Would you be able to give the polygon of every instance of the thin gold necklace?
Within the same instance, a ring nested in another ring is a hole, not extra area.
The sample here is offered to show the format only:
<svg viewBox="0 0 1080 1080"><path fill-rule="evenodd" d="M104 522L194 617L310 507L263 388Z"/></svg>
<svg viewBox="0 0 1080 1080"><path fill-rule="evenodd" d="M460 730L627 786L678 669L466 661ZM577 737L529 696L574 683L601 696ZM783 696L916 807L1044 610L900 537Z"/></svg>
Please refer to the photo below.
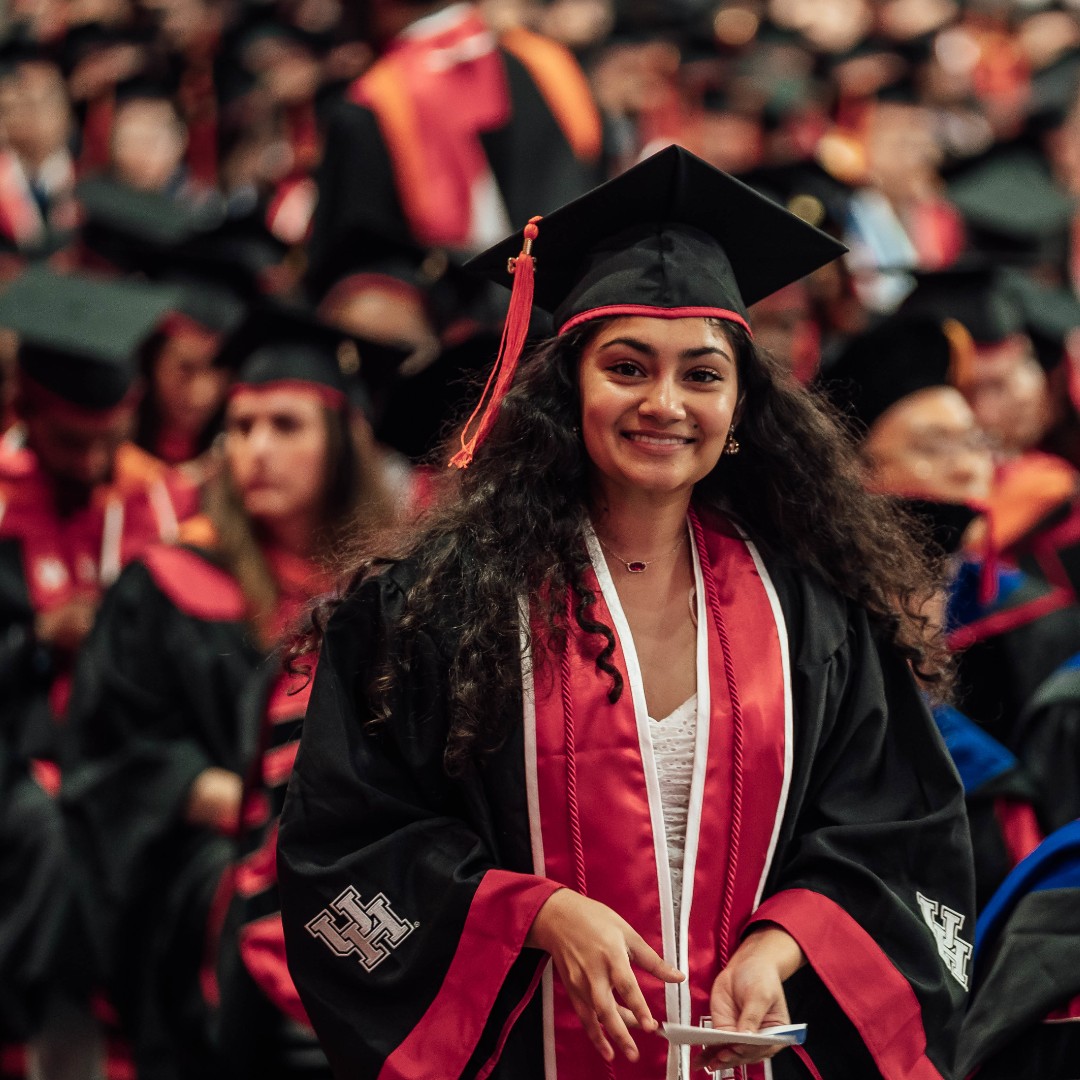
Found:
<svg viewBox="0 0 1080 1080"><path fill-rule="evenodd" d="M655 562L668 557L678 551L686 539L686 533L684 532L677 544L667 552L661 554L647 561L643 560L627 560L613 551L597 533L597 539L601 547L623 565L629 573L642 573Z"/></svg>

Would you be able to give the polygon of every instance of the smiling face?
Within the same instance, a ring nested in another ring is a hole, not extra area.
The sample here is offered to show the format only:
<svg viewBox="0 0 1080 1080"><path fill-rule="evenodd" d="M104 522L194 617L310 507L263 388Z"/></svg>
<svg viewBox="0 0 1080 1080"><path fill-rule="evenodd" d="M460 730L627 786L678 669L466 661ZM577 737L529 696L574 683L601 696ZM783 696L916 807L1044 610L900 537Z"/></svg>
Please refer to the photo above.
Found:
<svg viewBox="0 0 1080 1080"><path fill-rule="evenodd" d="M735 349L721 326L698 317L671 319L626 316L607 323L583 351L579 367L583 437L595 486L607 497L686 494L717 465L739 401Z"/></svg>

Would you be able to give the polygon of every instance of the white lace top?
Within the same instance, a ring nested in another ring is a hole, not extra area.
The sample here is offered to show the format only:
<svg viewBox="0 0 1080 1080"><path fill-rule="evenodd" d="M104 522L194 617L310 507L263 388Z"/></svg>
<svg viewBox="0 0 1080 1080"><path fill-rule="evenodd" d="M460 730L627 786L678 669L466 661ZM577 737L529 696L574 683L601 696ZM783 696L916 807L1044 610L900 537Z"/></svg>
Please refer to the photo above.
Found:
<svg viewBox="0 0 1080 1080"><path fill-rule="evenodd" d="M697 697L696 693L660 722L650 717L650 730L658 777L670 869L676 933L680 924L680 918L684 854L696 735L697 711Z"/></svg>

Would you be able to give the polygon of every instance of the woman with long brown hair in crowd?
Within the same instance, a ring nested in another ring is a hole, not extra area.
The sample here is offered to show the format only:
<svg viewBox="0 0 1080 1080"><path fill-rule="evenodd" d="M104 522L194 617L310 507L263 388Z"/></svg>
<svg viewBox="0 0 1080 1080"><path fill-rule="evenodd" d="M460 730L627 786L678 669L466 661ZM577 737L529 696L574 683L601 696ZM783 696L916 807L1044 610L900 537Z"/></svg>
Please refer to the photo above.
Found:
<svg viewBox="0 0 1080 1080"><path fill-rule="evenodd" d="M122 575L106 598L79 663L70 728L72 752L64 786L64 803L85 877L87 919L107 990L132 1041L140 1077L181 1077L204 1072L214 1060L209 1033L209 1009L217 995L207 940L213 937L229 889L236 831L265 825L257 815L241 822L245 776L261 749L258 710L281 667L274 649L310 600L331 586L326 557L343 534L386 525L390 513L370 447L339 362L342 335L301 317L273 309L256 311L225 346L220 362L237 370L225 409L222 466L206 491L206 516L188 525L181 545L156 548Z"/></svg>

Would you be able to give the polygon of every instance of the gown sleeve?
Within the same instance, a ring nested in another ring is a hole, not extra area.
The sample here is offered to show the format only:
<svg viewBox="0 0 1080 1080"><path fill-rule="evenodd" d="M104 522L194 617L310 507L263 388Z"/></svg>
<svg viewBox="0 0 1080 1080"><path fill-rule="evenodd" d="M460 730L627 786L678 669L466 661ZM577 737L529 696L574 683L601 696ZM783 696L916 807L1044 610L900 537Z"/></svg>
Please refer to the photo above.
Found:
<svg viewBox="0 0 1080 1080"><path fill-rule="evenodd" d="M539 981L546 955L523 945L536 913L559 885L548 879L500 867L497 821L479 783L445 776L447 661L435 637L419 630L403 643L397 625L404 594L391 571L367 582L336 612L328 627L281 822L278 855L279 884L289 968L336 1076L429 1079L485 1074ZM386 723L372 732L369 687L381 657L387 657L397 676Z"/></svg>
<svg viewBox="0 0 1080 1080"><path fill-rule="evenodd" d="M850 614L845 640L824 661L802 652L792 670L796 708L794 782L773 870L753 922L767 921L784 927L802 947L809 965L795 977L788 1001L794 1020L811 1022L806 1052L822 1077L884 1076L887 1080L939 1080L953 1077L953 1059L970 977L974 919L973 864L962 787L937 728L905 662L888 646L879 643L863 613ZM811 611L807 623L822 623L823 613Z"/></svg>

